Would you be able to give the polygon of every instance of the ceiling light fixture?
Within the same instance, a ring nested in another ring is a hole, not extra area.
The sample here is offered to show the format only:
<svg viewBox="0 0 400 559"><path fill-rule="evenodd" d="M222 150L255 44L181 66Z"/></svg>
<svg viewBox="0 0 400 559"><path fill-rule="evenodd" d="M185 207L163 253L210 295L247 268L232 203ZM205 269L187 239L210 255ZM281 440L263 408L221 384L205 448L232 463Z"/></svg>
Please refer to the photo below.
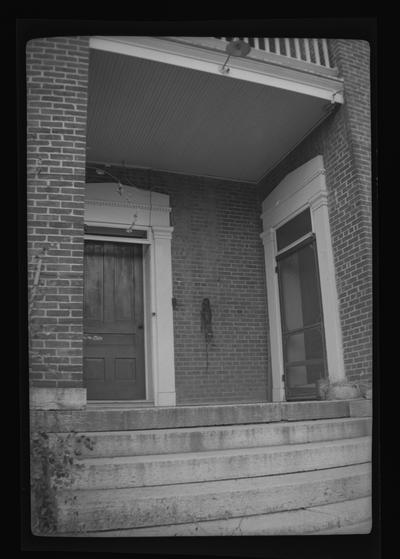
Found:
<svg viewBox="0 0 400 559"><path fill-rule="evenodd" d="M244 57L248 55L251 50L251 48L249 44L240 39L236 39L231 41L227 44L226 49L225 49L228 54L228 56L222 67L219 68L220 73L225 75L229 73L231 69L226 66L228 61L231 56L240 57Z"/></svg>

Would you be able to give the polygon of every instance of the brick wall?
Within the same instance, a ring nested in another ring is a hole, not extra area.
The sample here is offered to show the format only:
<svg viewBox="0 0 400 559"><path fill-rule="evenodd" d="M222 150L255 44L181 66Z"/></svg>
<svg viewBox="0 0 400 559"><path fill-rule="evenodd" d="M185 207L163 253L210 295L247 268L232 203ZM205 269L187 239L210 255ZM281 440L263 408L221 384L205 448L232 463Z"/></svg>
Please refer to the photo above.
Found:
<svg viewBox="0 0 400 559"><path fill-rule="evenodd" d="M370 379L372 372L372 242L371 219L371 176L370 109L369 44L363 41L345 40L330 40L332 59L344 81L345 104L339 107L304 141L277 166L259 185L260 202L282 180L285 175L317 155L322 153L324 160L329 200L329 211L343 341L345 369L349 380Z"/></svg>
<svg viewBox="0 0 400 559"><path fill-rule="evenodd" d="M29 42L26 49L27 97L27 172L29 296L31 300L30 325L30 378L33 385L45 387L82 386L83 231L88 61L88 39L77 37L36 39ZM34 279L41 261L41 268L38 286L34 288Z"/></svg>
<svg viewBox="0 0 400 559"><path fill-rule="evenodd" d="M149 172L127 168L109 167L108 171L126 184L131 184L144 189L153 188L158 192L169 194L172 211L172 224L174 228L172 243L173 294L177 304L174 314L175 365L177 403L267 401L268 343L265 274L262 245L259 235L261 231L260 208L255 187L249 184L157 172ZM205 340L201 330L200 310L203 298L209 298L211 303L214 340L209 348L207 369ZM100 177L92 170L88 168L87 182L110 181L109 176Z"/></svg>

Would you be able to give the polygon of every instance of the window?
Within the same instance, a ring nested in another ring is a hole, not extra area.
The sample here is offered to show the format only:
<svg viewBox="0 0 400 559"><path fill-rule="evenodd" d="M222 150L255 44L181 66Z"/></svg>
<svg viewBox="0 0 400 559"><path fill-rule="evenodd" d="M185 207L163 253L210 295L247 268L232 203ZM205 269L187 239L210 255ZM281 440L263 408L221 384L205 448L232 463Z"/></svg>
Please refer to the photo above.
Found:
<svg viewBox="0 0 400 559"><path fill-rule="evenodd" d="M135 229L119 228L111 227L91 226L85 225L85 233L93 235L104 235L109 237L114 236L118 237L147 239L147 230Z"/></svg>
<svg viewBox="0 0 400 559"><path fill-rule="evenodd" d="M298 239L304 236L312 230L310 210L307 208L285 224L277 229L276 234L278 251L280 251Z"/></svg>

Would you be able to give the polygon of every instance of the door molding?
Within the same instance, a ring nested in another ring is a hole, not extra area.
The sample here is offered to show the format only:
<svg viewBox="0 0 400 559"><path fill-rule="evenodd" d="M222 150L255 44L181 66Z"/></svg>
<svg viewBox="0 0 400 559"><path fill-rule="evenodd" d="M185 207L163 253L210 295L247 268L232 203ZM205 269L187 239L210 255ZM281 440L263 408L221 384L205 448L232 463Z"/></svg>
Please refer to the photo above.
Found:
<svg viewBox="0 0 400 559"><path fill-rule="evenodd" d="M135 187L123 186L122 193L117 183L106 183L90 183L85 185L85 225L122 229L132 227L147 231L147 239L137 239L130 237L110 237L113 241L138 243L143 244L144 301L146 400L158 406L176 406L173 326L172 295L172 269L171 246L173 228L170 224L169 214L171 210L168 195L142 190ZM92 238L91 234L84 238ZM105 239L103 234L100 238Z"/></svg>
<svg viewBox="0 0 400 559"><path fill-rule="evenodd" d="M309 206L311 212L312 228L316 237L322 304L324 320L328 375L331 381L342 380L345 376L338 300L335 278L335 272L328 212L328 196L322 155L318 155L286 176L264 201L262 207L263 232L261 236L264 245L270 337L272 376L272 401L285 401L283 377L283 352L278 279L275 270L277 251L275 230Z"/></svg>

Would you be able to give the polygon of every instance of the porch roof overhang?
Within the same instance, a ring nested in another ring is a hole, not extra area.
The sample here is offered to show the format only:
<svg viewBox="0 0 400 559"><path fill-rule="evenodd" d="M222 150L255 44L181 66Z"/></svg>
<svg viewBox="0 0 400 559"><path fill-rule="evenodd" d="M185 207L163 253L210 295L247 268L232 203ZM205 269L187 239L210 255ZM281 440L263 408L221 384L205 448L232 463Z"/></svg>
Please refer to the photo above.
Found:
<svg viewBox="0 0 400 559"><path fill-rule="evenodd" d="M231 58L229 62L230 74L222 75L219 71L227 56L223 52L156 37L92 37L91 42L87 144L89 161L146 168L190 175L198 175L252 183L256 184L313 129L326 118L335 104L343 102L341 78L330 75L320 75L300 69L247 58Z"/></svg>

